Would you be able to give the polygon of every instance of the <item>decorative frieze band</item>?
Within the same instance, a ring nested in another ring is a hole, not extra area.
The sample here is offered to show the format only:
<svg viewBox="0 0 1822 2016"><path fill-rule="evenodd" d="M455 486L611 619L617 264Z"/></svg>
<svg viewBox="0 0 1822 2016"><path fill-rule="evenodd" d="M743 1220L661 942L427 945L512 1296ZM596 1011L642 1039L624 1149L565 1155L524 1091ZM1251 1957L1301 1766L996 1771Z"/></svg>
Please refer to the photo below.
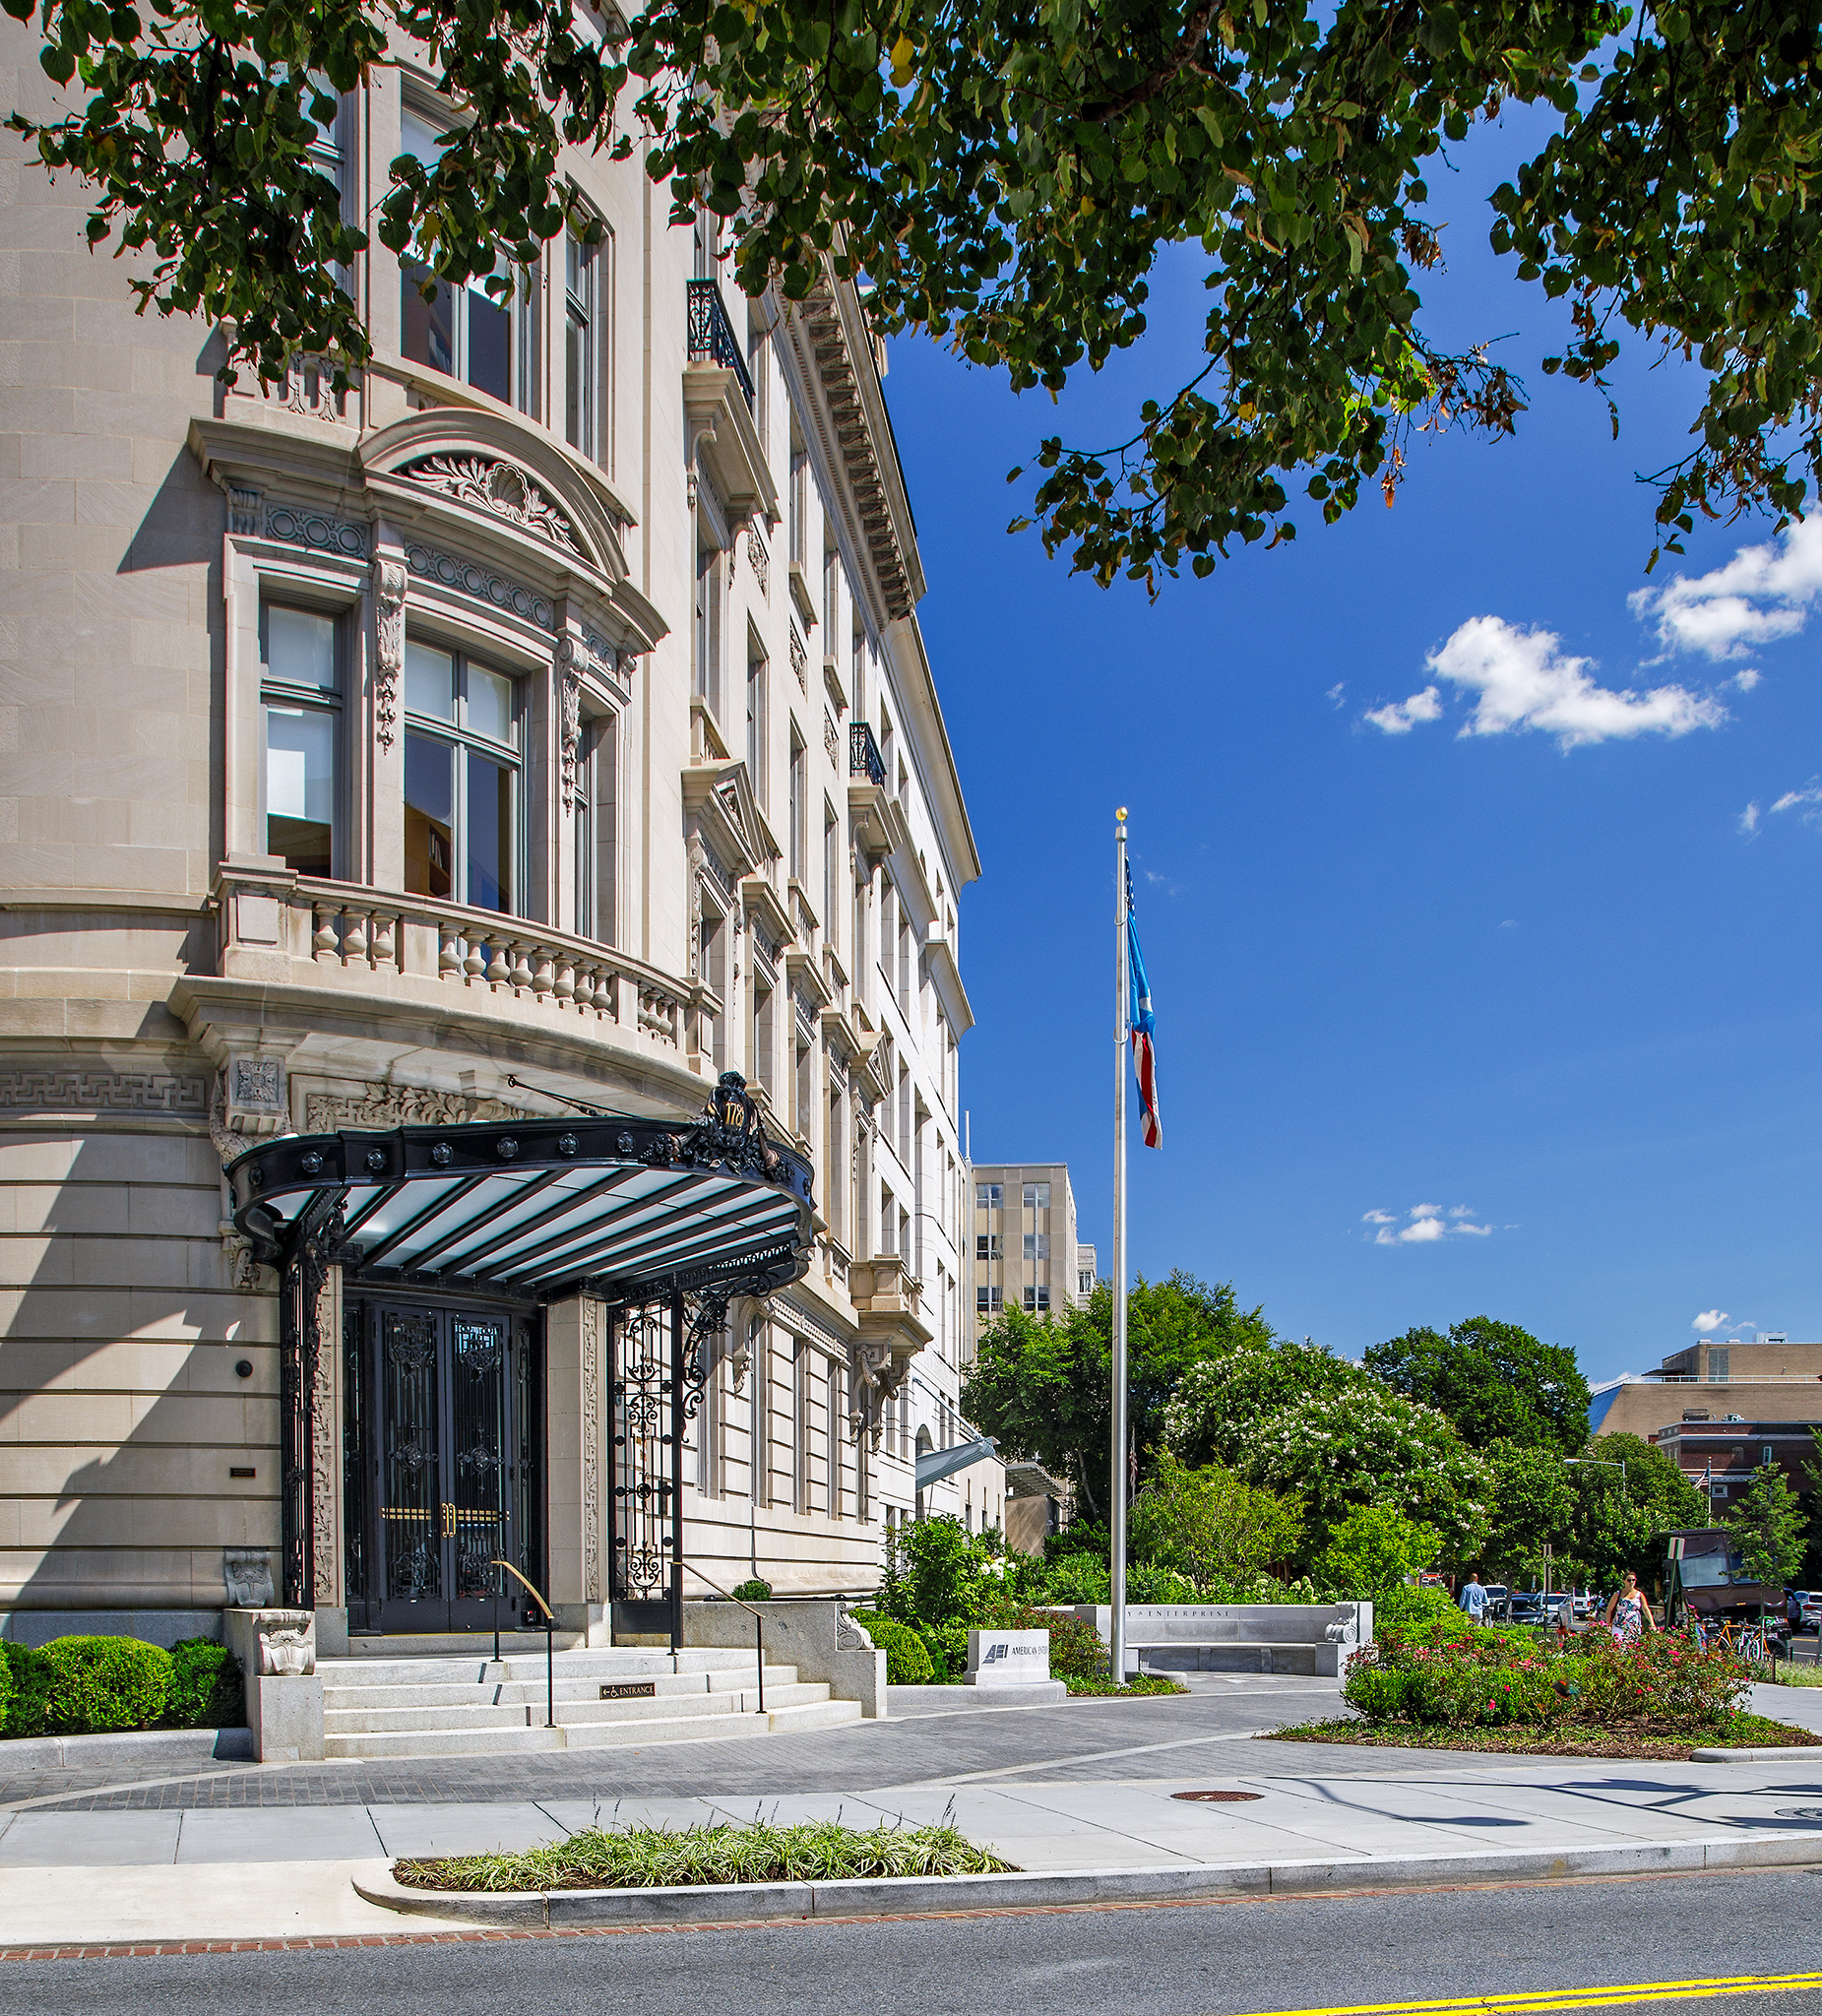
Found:
<svg viewBox="0 0 1822 2016"><path fill-rule="evenodd" d="M513 463L478 455L436 454L408 466L401 472L406 477L506 521L581 557L568 521L527 472Z"/></svg>
<svg viewBox="0 0 1822 2016"><path fill-rule="evenodd" d="M211 1086L208 1076L155 1072L114 1072L52 1067L0 1069L0 1109L23 1111L93 1111L146 1113L207 1120Z"/></svg>
<svg viewBox="0 0 1822 2016"><path fill-rule="evenodd" d="M423 544L415 543L406 546L407 561L413 575L495 605L551 632L556 629L555 611L550 601L524 586L494 574L481 567Z"/></svg>
<svg viewBox="0 0 1822 2016"><path fill-rule="evenodd" d="M281 504L269 504L265 510L264 531L266 538L360 560L366 559L369 547L369 528L365 524L341 521L322 513Z"/></svg>
<svg viewBox="0 0 1822 2016"><path fill-rule="evenodd" d="M470 1120L488 1121L530 1118L529 1110L499 1101L415 1088L393 1087L378 1083L367 1085L359 1096L310 1093L305 1100L305 1131L312 1134L336 1131L345 1127L454 1124Z"/></svg>

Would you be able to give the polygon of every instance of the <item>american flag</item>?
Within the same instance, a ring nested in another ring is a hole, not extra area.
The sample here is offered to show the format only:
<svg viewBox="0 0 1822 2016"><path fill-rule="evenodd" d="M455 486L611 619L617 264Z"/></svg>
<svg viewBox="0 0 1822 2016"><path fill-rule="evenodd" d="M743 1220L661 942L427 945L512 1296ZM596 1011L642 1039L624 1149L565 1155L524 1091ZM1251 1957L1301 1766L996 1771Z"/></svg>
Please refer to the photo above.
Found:
<svg viewBox="0 0 1822 2016"><path fill-rule="evenodd" d="M1158 1095L1155 1050L1155 1022L1150 987L1137 933L1131 874L1128 867L1126 894L1130 1002L1130 1031L1135 1071L1144 1113L1142 1135L1146 1147L1162 1148L1162 1126Z"/></svg>

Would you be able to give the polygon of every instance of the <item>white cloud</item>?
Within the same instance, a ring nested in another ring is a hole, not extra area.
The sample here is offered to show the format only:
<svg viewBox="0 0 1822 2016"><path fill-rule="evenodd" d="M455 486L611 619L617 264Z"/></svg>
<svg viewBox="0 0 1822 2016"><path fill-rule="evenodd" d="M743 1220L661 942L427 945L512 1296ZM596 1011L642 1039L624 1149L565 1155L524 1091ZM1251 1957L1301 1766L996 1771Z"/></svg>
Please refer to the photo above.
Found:
<svg viewBox="0 0 1822 2016"><path fill-rule="evenodd" d="M1715 1308L1698 1314L1693 1321L1691 1328L1699 1334L1707 1334L1726 1326L1730 1320L1727 1312Z"/></svg>
<svg viewBox="0 0 1822 2016"><path fill-rule="evenodd" d="M1748 666L1743 668L1729 680L1725 683L1743 693L1751 692L1762 680L1762 673L1755 667Z"/></svg>
<svg viewBox="0 0 1822 2016"><path fill-rule="evenodd" d="M1736 658L1752 647L1801 632L1812 600L1822 589L1822 520L1821 516L1788 526L1774 542L1742 547L1728 563L1695 579L1679 576L1665 587L1638 590L1628 599L1635 614L1654 623L1666 649L1699 651L1715 662Z"/></svg>
<svg viewBox="0 0 1822 2016"><path fill-rule="evenodd" d="M1719 702L1675 684L1642 692L1602 687L1589 675L1594 660L1563 654L1558 635L1540 628L1527 630L1490 615L1469 619L1426 662L1426 667L1476 698L1473 716L1459 732L1485 736L1534 727L1555 734L1563 748L1648 732L1681 735L1697 727L1718 725L1727 716Z"/></svg>
<svg viewBox="0 0 1822 2016"><path fill-rule="evenodd" d="M1344 705L1345 691L1345 682L1339 682L1327 690L1325 696L1335 708L1339 709Z"/></svg>
<svg viewBox="0 0 1822 2016"><path fill-rule="evenodd" d="M1741 834L1749 837L1757 833L1761 815L1761 807L1757 801L1751 801L1739 816L1738 827Z"/></svg>
<svg viewBox="0 0 1822 2016"><path fill-rule="evenodd" d="M1415 724L1439 720L1442 712L1438 688L1433 685L1400 703L1392 703L1367 713L1363 719L1390 734L1407 734Z"/></svg>
<svg viewBox="0 0 1822 2016"><path fill-rule="evenodd" d="M1786 792L1773 803L1770 809L1773 815L1794 810L1799 812L1806 824L1822 821L1822 782L1813 782L1802 789Z"/></svg>
<svg viewBox="0 0 1822 2016"><path fill-rule="evenodd" d="M1397 1214L1376 1209L1363 1214L1362 1222L1375 1227L1372 1243L1390 1246L1439 1242L1456 1232L1483 1236L1490 1232L1491 1227L1472 1222L1474 1215L1472 1207L1451 1207L1445 1215L1443 1208L1433 1203L1419 1203L1406 1211L1402 1225Z"/></svg>

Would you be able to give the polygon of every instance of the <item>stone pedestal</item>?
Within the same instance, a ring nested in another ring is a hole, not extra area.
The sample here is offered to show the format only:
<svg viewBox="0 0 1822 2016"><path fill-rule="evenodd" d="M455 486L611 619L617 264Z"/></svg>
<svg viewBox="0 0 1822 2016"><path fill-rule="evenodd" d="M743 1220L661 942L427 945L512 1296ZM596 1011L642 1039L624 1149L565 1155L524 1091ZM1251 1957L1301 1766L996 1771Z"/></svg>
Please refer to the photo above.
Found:
<svg viewBox="0 0 1822 2016"><path fill-rule="evenodd" d="M254 1755L259 1761L286 1762L321 1760L325 1755L324 1682L316 1672L315 1613L272 1608L229 1608L223 1611L223 1641L241 1666L245 1691L247 1720Z"/></svg>
<svg viewBox="0 0 1822 2016"><path fill-rule="evenodd" d="M970 1630L968 1666L963 1684L989 1692L1004 1688L1017 1690L1022 1702L1066 1698L1067 1689L1061 1680L1052 1680L1049 1670L1049 1634L1048 1630Z"/></svg>

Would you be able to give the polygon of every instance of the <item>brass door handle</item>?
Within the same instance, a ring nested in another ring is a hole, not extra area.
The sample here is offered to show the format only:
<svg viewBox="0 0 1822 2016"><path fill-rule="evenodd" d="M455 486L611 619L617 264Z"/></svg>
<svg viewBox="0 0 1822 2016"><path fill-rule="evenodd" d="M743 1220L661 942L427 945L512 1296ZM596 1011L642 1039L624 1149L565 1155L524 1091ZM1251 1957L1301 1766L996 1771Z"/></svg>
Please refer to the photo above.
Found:
<svg viewBox="0 0 1822 2016"><path fill-rule="evenodd" d="M452 1502L442 1504L442 1537L454 1537L457 1529L456 1509Z"/></svg>

